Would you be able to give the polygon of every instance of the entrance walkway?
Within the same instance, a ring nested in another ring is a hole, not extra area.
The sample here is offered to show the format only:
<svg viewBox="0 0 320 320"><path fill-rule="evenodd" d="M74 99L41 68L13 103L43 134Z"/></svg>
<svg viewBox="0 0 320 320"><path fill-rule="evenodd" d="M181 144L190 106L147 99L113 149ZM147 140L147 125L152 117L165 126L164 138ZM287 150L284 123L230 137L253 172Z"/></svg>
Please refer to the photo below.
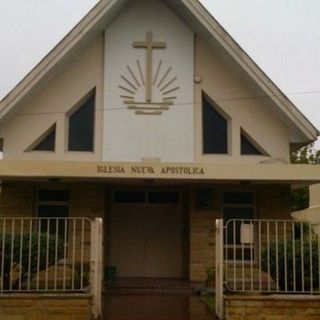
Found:
<svg viewBox="0 0 320 320"><path fill-rule="evenodd" d="M173 278L134 278L119 278L115 281L107 282L106 287L108 294L129 294L133 295L140 294L154 294L158 293L165 294L182 294L189 295L194 293L194 286L189 281L185 281L181 279Z"/></svg>
<svg viewBox="0 0 320 320"><path fill-rule="evenodd" d="M215 319L213 314L209 312L206 306L200 301L198 296L192 295L168 294L160 294L148 295L144 294L128 295L111 295L104 295L104 308L103 319L108 320L210 320Z"/></svg>

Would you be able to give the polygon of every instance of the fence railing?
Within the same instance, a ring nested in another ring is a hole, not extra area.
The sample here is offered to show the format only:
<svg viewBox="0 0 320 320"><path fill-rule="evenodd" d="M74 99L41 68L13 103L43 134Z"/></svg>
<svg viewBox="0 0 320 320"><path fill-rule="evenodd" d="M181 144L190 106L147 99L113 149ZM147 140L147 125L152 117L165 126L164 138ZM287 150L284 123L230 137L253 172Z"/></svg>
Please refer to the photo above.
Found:
<svg viewBox="0 0 320 320"><path fill-rule="evenodd" d="M26 293L30 292L55 293L91 293L93 297L92 313L96 319L101 313L102 260L102 220L97 218L93 221L86 218L0 218L0 294L9 293Z"/></svg>
<svg viewBox="0 0 320 320"><path fill-rule="evenodd" d="M271 220L246 220L238 219L225 222L219 219L216 223L216 282L217 288L221 288L220 295L223 287L230 292L294 294L320 294L320 226L306 222ZM223 298L216 297L218 317L223 318ZM217 258L222 256L222 263Z"/></svg>
<svg viewBox="0 0 320 320"><path fill-rule="evenodd" d="M266 220L229 220L225 225L224 249L225 271L225 284L227 289L231 291L283 293L320 293L320 270L319 266L320 252L320 240L318 232L318 226L305 222Z"/></svg>
<svg viewBox="0 0 320 320"><path fill-rule="evenodd" d="M69 292L78 291L84 291L88 289L90 281L90 260L91 250L90 246L91 234L91 220L84 218L2 218L0 221L0 293L13 292L48 291L46 292L59 291Z"/></svg>

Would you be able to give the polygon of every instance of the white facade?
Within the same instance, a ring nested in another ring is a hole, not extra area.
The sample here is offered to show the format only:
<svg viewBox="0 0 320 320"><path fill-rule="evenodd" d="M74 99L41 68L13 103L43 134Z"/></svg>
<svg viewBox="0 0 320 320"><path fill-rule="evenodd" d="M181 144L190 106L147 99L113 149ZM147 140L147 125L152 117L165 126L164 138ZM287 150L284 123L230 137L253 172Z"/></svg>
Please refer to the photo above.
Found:
<svg viewBox="0 0 320 320"><path fill-rule="evenodd" d="M103 155L103 161L140 161L144 159L157 159L170 162L193 162L193 114L194 92L193 84L194 62L194 49L193 32L169 9L160 1L151 1L143 0L137 2L115 20L106 30L105 65ZM136 114L135 110L130 110L124 102L132 97L135 102L146 102L146 54L147 50L143 48L134 48L133 43L137 41L145 41L148 32L152 32L153 41L165 43L165 48L152 49L152 103L160 103L172 97L172 105L168 106L169 110L162 110L160 114Z"/></svg>
<svg viewBox="0 0 320 320"><path fill-rule="evenodd" d="M280 164L289 163L290 150L316 139L318 132L277 89L274 85L197 1L165 0L122 0L116 1L102 0L79 24L0 104L0 137L3 143L4 160L59 161L137 163L146 162L155 164L162 163L229 164ZM71 150L68 146L70 112L91 92L95 92L95 112L93 128L93 148L86 150ZM204 94L216 103L218 111L228 120L227 136L228 144L226 153L204 152L204 135L202 98ZM56 127L54 149L38 151L30 148L52 126ZM247 154L241 151L242 131L262 150L261 154Z"/></svg>

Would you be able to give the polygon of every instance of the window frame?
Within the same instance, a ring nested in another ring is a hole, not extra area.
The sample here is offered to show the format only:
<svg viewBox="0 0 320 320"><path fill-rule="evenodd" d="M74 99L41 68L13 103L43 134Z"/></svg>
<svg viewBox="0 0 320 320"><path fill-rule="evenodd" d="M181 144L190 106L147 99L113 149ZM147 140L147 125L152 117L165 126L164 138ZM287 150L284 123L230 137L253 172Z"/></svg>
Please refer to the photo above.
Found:
<svg viewBox="0 0 320 320"><path fill-rule="evenodd" d="M112 205L121 206L175 206L180 206L182 203L182 192L180 189L176 188L169 189L159 188L114 188L113 190L112 188L111 199ZM133 191L144 192L144 201L142 202L116 202L115 199L115 193L119 191L125 191L123 192L130 191L128 192ZM150 200L150 196L148 195L152 192L173 192L177 194L178 196L178 201L176 202L169 202L165 203L157 202L151 202Z"/></svg>
<svg viewBox="0 0 320 320"><path fill-rule="evenodd" d="M91 154L95 153L96 147L96 127L97 123L96 118L96 106L97 98L96 91L97 93L96 87L94 87L84 96L70 109L66 112L65 117L65 132L64 149L65 153L87 154ZM93 125L92 140L93 138L92 145L92 150L84 151L86 150L69 150L69 129L70 117L81 108L82 105L92 96L94 97L93 116Z"/></svg>
<svg viewBox="0 0 320 320"><path fill-rule="evenodd" d="M61 220L60 222L69 221L70 215L70 193L71 193L70 189L63 187L49 186L51 187L44 186L40 186L35 188L34 193L35 191L34 204L35 202L34 208L35 214L38 219L41 226L46 228L46 232L48 232L47 226L48 220L52 219L56 219L57 221ZM65 191L69 193L69 201L39 201L39 194L41 190L60 190ZM56 217L52 217L48 216L47 217L39 215L39 208L41 205L56 206L68 206L68 212L67 216ZM58 227L60 231L59 238L63 239L64 243L68 246L69 227L61 229L59 225ZM55 235L57 231L54 229L55 232L51 234ZM64 222L64 226L66 226L66 222ZM49 221L49 228L51 224ZM41 221L45 221L45 224ZM54 227L55 228L56 224L54 224ZM48 230L51 231L51 228ZM67 225L70 223L68 222Z"/></svg>
<svg viewBox="0 0 320 320"><path fill-rule="evenodd" d="M220 157L231 156L232 154L232 118L213 100L206 92L202 91L201 96L201 150L202 156L207 157ZM215 112L216 112L226 120L227 126L227 140L226 138L227 146L227 152L225 153L205 153L204 148L204 111L204 103L205 99L208 102Z"/></svg>
<svg viewBox="0 0 320 320"><path fill-rule="evenodd" d="M39 216L39 206L42 205L61 206L68 206L68 216L64 218L68 218L70 215L70 197L69 200L67 201L43 201L39 200L39 192L42 190L60 190L64 191L69 192L69 197L70 195L70 189L61 187L53 187L55 186L49 187L44 187L37 187L35 190L35 211L36 217L43 218Z"/></svg>
<svg viewBox="0 0 320 320"><path fill-rule="evenodd" d="M24 150L24 152L39 153L43 154L47 153L48 154L52 154L56 153L57 143L57 122L55 122L46 130L30 145ZM38 146L48 135L52 133L53 132L55 133L53 150L35 150L34 148Z"/></svg>
<svg viewBox="0 0 320 320"><path fill-rule="evenodd" d="M240 156L243 157L247 156L250 157L270 157L270 155L265 150L265 149L260 146L261 145L257 143L252 136L245 131L241 126L240 128L240 137L239 141L240 145ZM260 154L248 154L242 153L242 137L246 139Z"/></svg>

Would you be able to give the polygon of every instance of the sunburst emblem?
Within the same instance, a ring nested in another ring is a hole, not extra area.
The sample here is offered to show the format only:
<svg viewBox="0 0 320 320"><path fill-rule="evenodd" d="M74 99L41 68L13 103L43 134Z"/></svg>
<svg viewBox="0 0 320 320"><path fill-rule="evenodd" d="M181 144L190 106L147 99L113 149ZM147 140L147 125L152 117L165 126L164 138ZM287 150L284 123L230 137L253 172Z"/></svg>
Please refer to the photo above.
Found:
<svg viewBox="0 0 320 320"><path fill-rule="evenodd" d="M132 66L126 65L126 73L121 75L122 83L119 87L121 90L121 97L129 109L134 110L136 114L161 115L163 111L168 110L174 103L177 98L175 94L180 89L177 85L177 77L172 75L173 68L170 66L164 66L162 59L158 61L155 74L153 71L153 49L166 49L166 42L154 42L152 32L147 32L146 41L133 42L133 47L139 49L146 49L146 69L144 74L139 60L136 61L136 65Z"/></svg>

